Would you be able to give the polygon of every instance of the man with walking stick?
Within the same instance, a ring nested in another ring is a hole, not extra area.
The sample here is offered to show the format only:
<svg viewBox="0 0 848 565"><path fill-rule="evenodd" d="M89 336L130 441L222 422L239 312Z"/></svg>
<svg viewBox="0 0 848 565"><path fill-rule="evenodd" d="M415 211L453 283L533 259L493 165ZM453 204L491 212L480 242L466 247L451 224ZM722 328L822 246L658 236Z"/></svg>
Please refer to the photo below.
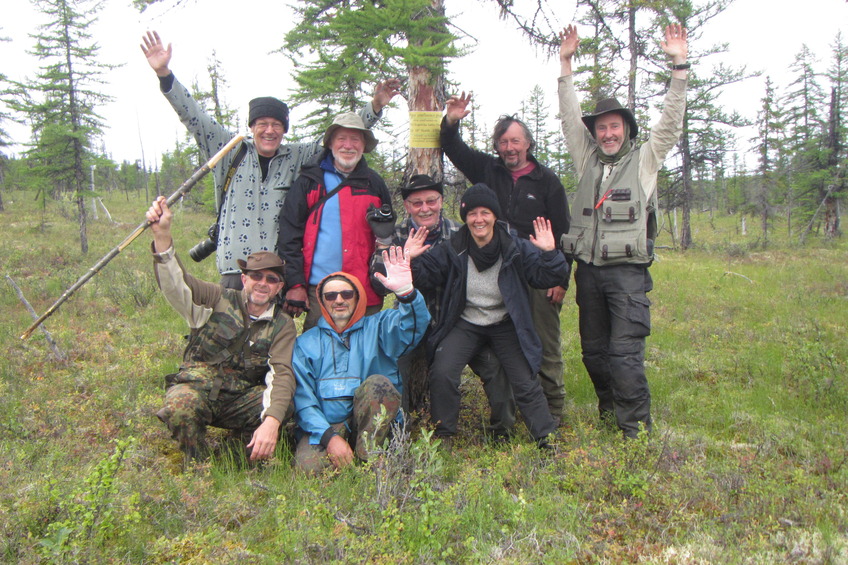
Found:
<svg viewBox="0 0 848 565"><path fill-rule="evenodd" d="M189 324L191 332L179 371L166 377L167 390L164 403L157 415L168 427L188 460L205 455L205 430L208 425L237 431L251 439L246 446L252 461L272 458L282 424L292 416L295 381L290 361L297 331L292 320L274 300L284 287L283 264L276 254L266 251L254 252L238 262L243 290L224 289L221 285L199 280L185 272L176 256L171 235L172 214L164 197L159 197L148 210L146 216L153 234L153 253L155 274L161 290L171 305Z"/></svg>

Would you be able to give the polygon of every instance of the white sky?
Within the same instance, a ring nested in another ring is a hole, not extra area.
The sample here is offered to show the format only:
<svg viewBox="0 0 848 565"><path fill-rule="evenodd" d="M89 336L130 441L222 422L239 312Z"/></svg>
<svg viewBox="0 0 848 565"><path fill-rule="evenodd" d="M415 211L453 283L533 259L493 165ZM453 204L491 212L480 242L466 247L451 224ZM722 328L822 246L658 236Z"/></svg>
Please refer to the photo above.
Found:
<svg viewBox="0 0 848 565"><path fill-rule="evenodd" d="M156 5L141 15L129 6L130 0L108 0L92 33L101 46L100 61L124 65L110 73L107 89L116 99L102 110L107 126L105 145L115 161L140 159L142 145L149 165L153 156L173 147L175 139L183 139L184 129L158 90L158 81L138 48L144 31L155 28L164 40L174 44L171 68L186 86L196 79L205 87L207 60L215 49L231 88L224 95L230 106L240 109L243 124L249 99L270 94L288 100L291 66L283 55L269 53L280 46L293 14L285 3L268 0L235 3L231 0L187 0L187 6L166 10ZM727 63L764 71L764 76L728 89L721 101L751 119L756 115L767 73L780 89L788 83L788 68L804 43L821 59L817 70L824 72L830 63L830 48L839 29L843 31L844 41L848 41L848 2L844 0L807 0L803 2L765 2L761 0L738 0L720 16L712 21L700 42L690 46L692 50L722 41L731 44ZM472 90L482 112L483 123L490 125L499 114L520 112L520 104L537 83L545 90L551 115L551 128L555 128L557 59L548 59L527 43L513 23L497 19L496 10L468 0L447 0L448 13L459 28L480 40L474 52L450 64L451 77L465 90ZM0 43L0 70L14 80L33 75L38 62L26 54L34 42L27 34L35 32L40 16L34 12L28 0L3 0L4 16L0 34L13 40ZM574 1L566 0L556 14L560 25L568 24L574 13ZM387 112L403 133L404 101ZM28 132L9 124L6 129L20 141L27 141ZM741 133L739 147L744 151L752 134ZM304 113L295 108L291 119L295 125ZM701 65L710 69L712 61Z"/></svg>

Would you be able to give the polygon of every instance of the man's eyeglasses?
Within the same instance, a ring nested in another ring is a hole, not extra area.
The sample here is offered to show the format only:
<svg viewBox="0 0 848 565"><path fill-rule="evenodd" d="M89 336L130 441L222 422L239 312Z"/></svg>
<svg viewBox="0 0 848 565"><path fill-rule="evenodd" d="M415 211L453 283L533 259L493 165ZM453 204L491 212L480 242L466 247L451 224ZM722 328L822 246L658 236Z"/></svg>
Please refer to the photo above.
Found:
<svg viewBox="0 0 848 565"><path fill-rule="evenodd" d="M245 274L251 279L256 282L261 282L264 278L268 283L273 285L281 283L283 281L279 277L273 274L268 274L252 271Z"/></svg>
<svg viewBox="0 0 848 565"><path fill-rule="evenodd" d="M408 204L414 209L419 209L426 204L428 208L432 208L436 206L441 198L442 197L437 197L429 199L418 201L408 201Z"/></svg>
<svg viewBox="0 0 848 565"><path fill-rule="evenodd" d="M259 130L263 131L270 128L276 132L281 132L284 128L283 124L279 122L256 121L253 127Z"/></svg>
<svg viewBox="0 0 848 565"><path fill-rule="evenodd" d="M343 300L350 300L354 298L355 294L355 290L345 290L341 291L331 291L323 293L324 300L328 302L332 302L336 301L337 297L341 296Z"/></svg>

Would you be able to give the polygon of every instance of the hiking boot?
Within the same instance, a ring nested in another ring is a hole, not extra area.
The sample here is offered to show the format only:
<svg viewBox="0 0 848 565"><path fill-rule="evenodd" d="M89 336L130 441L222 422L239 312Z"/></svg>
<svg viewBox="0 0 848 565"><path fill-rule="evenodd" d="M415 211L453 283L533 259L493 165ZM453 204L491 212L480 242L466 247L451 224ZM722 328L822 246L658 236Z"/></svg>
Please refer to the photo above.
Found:
<svg viewBox="0 0 848 565"><path fill-rule="evenodd" d="M535 441L536 445L543 453L550 454L554 454L559 449L560 439L558 432L553 432Z"/></svg>
<svg viewBox="0 0 848 565"><path fill-rule="evenodd" d="M435 440L439 440L438 449L441 452L446 453L450 453L453 451L454 441L454 436L435 436Z"/></svg>
<svg viewBox="0 0 848 565"><path fill-rule="evenodd" d="M511 436L509 434L499 433L488 435L486 437L486 443L491 446L496 447L501 447L505 446L509 444L511 440Z"/></svg>

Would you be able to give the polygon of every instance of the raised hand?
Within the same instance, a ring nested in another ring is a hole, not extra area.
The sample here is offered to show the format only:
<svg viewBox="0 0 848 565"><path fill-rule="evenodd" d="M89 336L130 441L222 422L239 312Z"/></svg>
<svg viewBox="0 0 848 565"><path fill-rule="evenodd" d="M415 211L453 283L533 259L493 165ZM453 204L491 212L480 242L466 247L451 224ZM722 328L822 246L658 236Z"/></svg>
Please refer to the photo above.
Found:
<svg viewBox="0 0 848 565"><path fill-rule="evenodd" d="M146 35L142 37L144 44L140 46L149 64L158 76L164 77L170 74L169 64L172 54L172 47L170 43L165 47L157 32L155 31L148 31Z"/></svg>
<svg viewBox="0 0 848 565"><path fill-rule="evenodd" d="M446 103L446 116L447 121L451 126L463 118L470 114L470 109L467 109L472 97L472 93L468 92L467 96L464 90L460 96L454 95L449 98Z"/></svg>
<svg viewBox="0 0 848 565"><path fill-rule="evenodd" d="M375 87L372 103L373 109L379 114L385 106L389 104L394 97L400 93L401 82L398 78L393 78L378 83Z"/></svg>
<svg viewBox="0 0 848 565"><path fill-rule="evenodd" d="M409 253L405 251L400 246L392 246L387 250L382 252L386 272L385 276L378 272L374 275L382 285L387 289L399 295L408 294L413 288Z"/></svg>
<svg viewBox="0 0 848 565"><path fill-rule="evenodd" d="M572 25L565 26L559 36L561 42L560 49L560 59L571 59L576 52L578 46L580 41L576 26Z"/></svg>
<svg viewBox="0 0 848 565"><path fill-rule="evenodd" d="M168 206L164 196L159 196L154 200L146 213L146 218L153 234L155 248L158 253L162 253L168 250L172 246L171 227L173 213Z"/></svg>
<svg viewBox="0 0 848 565"><path fill-rule="evenodd" d="M529 240L538 248L542 251L549 251L555 249L556 247L555 241L550 221L542 217L537 217L533 222L535 235L530 235Z"/></svg>
<svg viewBox="0 0 848 565"><path fill-rule="evenodd" d="M678 24L673 24L666 27L665 32L665 40L660 43L661 47L665 53L671 57L674 64L682 64L686 62L688 55L688 36L686 28Z"/></svg>
<svg viewBox="0 0 848 565"><path fill-rule="evenodd" d="M431 246L425 243L429 232L427 228L420 228L417 230L413 228L410 231L409 236L404 245L404 252L409 255L410 260L415 258L421 255L431 247Z"/></svg>

